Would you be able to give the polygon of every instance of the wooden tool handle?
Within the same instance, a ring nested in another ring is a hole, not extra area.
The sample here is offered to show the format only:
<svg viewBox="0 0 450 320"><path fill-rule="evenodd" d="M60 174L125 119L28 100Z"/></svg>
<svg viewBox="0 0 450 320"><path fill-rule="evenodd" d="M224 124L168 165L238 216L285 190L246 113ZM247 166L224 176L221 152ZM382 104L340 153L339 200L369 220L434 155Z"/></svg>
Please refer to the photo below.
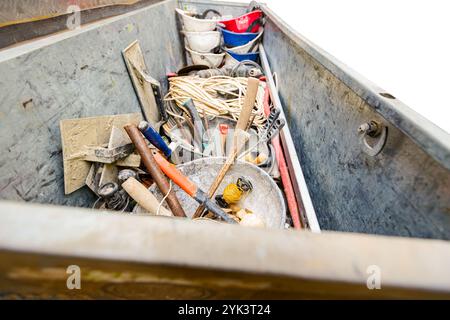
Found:
<svg viewBox="0 0 450 320"><path fill-rule="evenodd" d="M247 85L247 91L244 99L243 106L241 110L237 124L235 129L245 130L249 121L250 116L252 112L254 106L259 85L259 80L255 78L249 77Z"/></svg>
<svg viewBox="0 0 450 320"><path fill-rule="evenodd" d="M233 164L238 154L242 148L248 140L250 136L248 133L242 130L236 130L235 133L236 133L234 146L232 152L226 160L225 164L224 164L210 187L208 191L208 198L213 198L214 194L223 180L226 174L230 168ZM197 218L201 216L201 215L204 210L204 206L202 205L198 207L193 216L193 218Z"/></svg>
<svg viewBox="0 0 450 320"><path fill-rule="evenodd" d="M152 153L148 147L145 141L143 136L135 124L129 124L124 127L131 140L135 146L141 157L142 161L158 187L163 195L167 195L166 201L170 208L173 214L180 217L186 217L185 213L174 191L170 189L169 183L166 177L159 167L154 158Z"/></svg>
<svg viewBox="0 0 450 320"><path fill-rule="evenodd" d="M143 185L139 182L133 177L129 177L122 185L123 189L127 192L129 196L135 200L140 206L150 213L154 215L158 214L158 208L160 203L152 193ZM168 210L165 207L161 206L159 210L159 215L170 216L174 215Z"/></svg>
<svg viewBox="0 0 450 320"><path fill-rule="evenodd" d="M208 192L208 197L211 198L214 194L222 181L225 175L233 163L237 155L240 148L237 145L237 139L238 135L246 130L255 102L258 89L259 85L259 80L255 78L249 77L247 85L247 91L244 100L243 106L241 111L239 117L237 124L235 128L234 135L233 147L232 152L225 163L211 186ZM201 216L201 215L204 210L204 206L200 205L197 209L192 218L197 218Z"/></svg>

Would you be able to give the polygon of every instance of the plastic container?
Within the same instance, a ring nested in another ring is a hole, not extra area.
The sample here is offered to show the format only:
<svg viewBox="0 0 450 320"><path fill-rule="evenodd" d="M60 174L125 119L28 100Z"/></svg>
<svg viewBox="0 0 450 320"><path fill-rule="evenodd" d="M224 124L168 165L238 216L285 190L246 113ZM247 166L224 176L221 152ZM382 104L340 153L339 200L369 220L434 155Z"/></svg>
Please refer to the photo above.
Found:
<svg viewBox="0 0 450 320"><path fill-rule="evenodd" d="M230 31L225 29L221 29L224 41L224 44L229 47L233 47L240 46L244 45L253 40L257 37L259 33L238 33Z"/></svg>
<svg viewBox="0 0 450 320"><path fill-rule="evenodd" d="M220 45L221 37L221 33L218 31L194 32L184 31L186 42L189 48L194 51L204 53L209 53L215 48Z"/></svg>
<svg viewBox="0 0 450 320"><path fill-rule="evenodd" d="M220 23L224 25L227 30L238 33L257 32L261 24L256 23L251 30L247 30L252 23L256 20L262 17L262 10L256 10L249 13L243 15L239 17L227 20L220 21Z"/></svg>

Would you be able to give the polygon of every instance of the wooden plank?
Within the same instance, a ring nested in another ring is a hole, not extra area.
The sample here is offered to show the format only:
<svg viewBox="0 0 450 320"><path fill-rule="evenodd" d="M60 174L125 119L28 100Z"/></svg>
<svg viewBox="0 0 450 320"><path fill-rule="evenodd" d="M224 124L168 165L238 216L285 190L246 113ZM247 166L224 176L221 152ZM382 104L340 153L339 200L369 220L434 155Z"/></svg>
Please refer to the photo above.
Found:
<svg viewBox="0 0 450 320"><path fill-rule="evenodd" d="M169 297L184 298L365 298L450 298L450 243L445 241L401 238L355 234L323 232L319 234L308 232L295 232L241 227L224 224L175 218L125 215L74 208L1 202L0 210L0 293L27 297L132 298L161 298L164 292ZM66 267L73 264L79 265L82 271L81 290L66 290ZM367 283L372 265L380 268L381 290L368 290Z"/></svg>

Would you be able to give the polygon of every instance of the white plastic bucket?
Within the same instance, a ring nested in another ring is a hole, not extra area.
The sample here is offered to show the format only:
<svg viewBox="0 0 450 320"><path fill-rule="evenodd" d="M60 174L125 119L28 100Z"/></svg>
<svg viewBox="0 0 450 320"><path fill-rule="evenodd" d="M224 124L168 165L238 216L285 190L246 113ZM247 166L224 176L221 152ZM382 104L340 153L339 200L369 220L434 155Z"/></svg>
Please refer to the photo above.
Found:
<svg viewBox="0 0 450 320"><path fill-rule="evenodd" d="M210 52L215 48L220 45L221 39L221 33L217 31L195 32L183 31L188 46L191 50L202 53L206 53Z"/></svg>
<svg viewBox="0 0 450 320"><path fill-rule="evenodd" d="M185 31L196 32L213 31L216 27L218 20L206 19L198 19L190 16L186 14L183 10L176 8L176 11L182 18Z"/></svg>
<svg viewBox="0 0 450 320"><path fill-rule="evenodd" d="M192 50L187 47L185 47L185 48L189 53L194 64L200 64L209 66L211 68L215 68L219 67L222 62L225 55L225 53L216 54L210 53L203 53L197 52Z"/></svg>

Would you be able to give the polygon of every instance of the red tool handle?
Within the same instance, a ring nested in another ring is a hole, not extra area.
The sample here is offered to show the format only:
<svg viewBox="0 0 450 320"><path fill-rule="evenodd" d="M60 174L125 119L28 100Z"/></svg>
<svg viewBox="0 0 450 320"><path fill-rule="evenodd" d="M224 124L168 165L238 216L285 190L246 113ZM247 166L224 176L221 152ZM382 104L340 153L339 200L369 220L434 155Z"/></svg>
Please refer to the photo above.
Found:
<svg viewBox="0 0 450 320"><path fill-rule="evenodd" d="M304 228L304 227L300 218L300 213L297 201L288 169L280 141L280 138L277 134L272 140L272 144L275 150L275 156L277 160L282 182L284 190L286 197L288 208L291 215L295 230L296 229L300 229ZM269 87L270 86L266 85L264 99L263 103L264 105L264 111L267 117L270 113L270 106L269 102L270 98L270 92Z"/></svg>
<svg viewBox="0 0 450 320"><path fill-rule="evenodd" d="M159 153L155 152L153 155L156 162L160 168L168 177L188 194L193 197L196 195L198 189L196 185L178 170L174 165L169 162Z"/></svg>

